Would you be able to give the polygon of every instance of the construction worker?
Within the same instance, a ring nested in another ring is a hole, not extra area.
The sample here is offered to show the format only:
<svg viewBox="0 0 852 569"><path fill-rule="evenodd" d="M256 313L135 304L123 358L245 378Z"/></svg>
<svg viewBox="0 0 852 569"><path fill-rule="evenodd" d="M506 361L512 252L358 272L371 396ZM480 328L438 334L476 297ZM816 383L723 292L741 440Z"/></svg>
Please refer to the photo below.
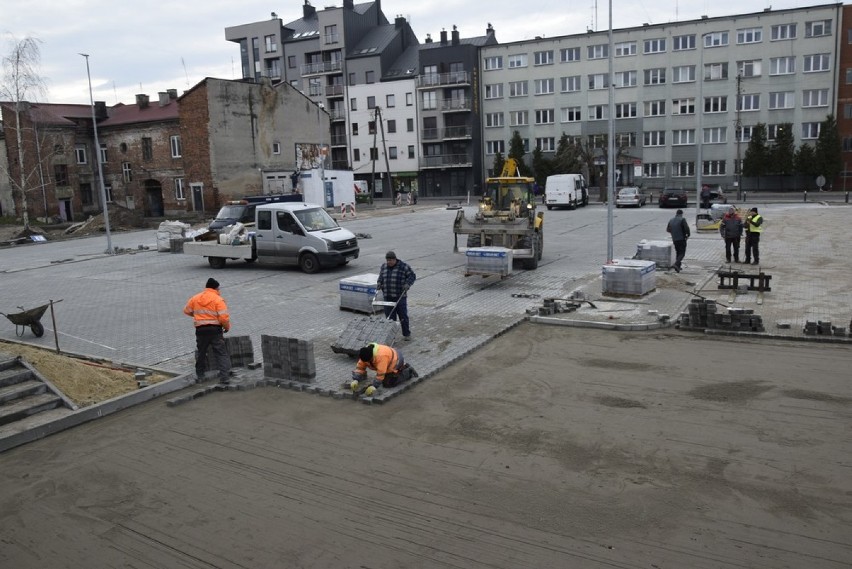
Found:
<svg viewBox="0 0 852 569"><path fill-rule="evenodd" d="M688 224L683 217L683 210L678 209L675 216L668 221L667 228L667 232L671 234L672 239L676 254L676 259L673 267L678 274L682 269L682 261L685 255L687 244L687 240L690 236L690 229Z"/></svg>
<svg viewBox="0 0 852 569"><path fill-rule="evenodd" d="M411 334L407 304L407 292L416 280L416 275L408 264L398 259L394 251L387 251L386 256L386 262L381 266L376 288L382 291L384 300L397 303L396 306L384 306L385 317L395 321L399 319L401 325L404 341L411 341Z"/></svg>
<svg viewBox="0 0 852 569"><path fill-rule="evenodd" d="M353 391L358 391L363 382L367 381L367 368L376 372L375 382L363 392L367 395L372 395L378 387L395 387L402 379L400 372L407 367L402 353L392 347L376 343L370 343L360 349L356 368L352 373L352 381L350 385Z"/></svg>
<svg viewBox="0 0 852 569"><path fill-rule="evenodd" d="M230 321L228 308L219 291L219 284L214 278L208 278L204 291L190 298L184 309L184 313L194 319L196 342L196 378L198 382L204 381L206 370L206 355L209 347L213 352L219 374L219 380L221 384L228 384L230 380L231 370L230 358L225 343L223 334L230 330Z"/></svg>
<svg viewBox="0 0 852 569"><path fill-rule="evenodd" d="M743 231L743 224L742 220L737 213L735 207L731 206L720 221L720 235L724 238L727 263L731 263L733 253L734 262L740 263L739 255L741 238Z"/></svg>
<svg viewBox="0 0 852 569"><path fill-rule="evenodd" d="M763 218L758 212L758 208L752 207L746 219L746 235L745 258L745 264L759 265L759 244L762 231Z"/></svg>

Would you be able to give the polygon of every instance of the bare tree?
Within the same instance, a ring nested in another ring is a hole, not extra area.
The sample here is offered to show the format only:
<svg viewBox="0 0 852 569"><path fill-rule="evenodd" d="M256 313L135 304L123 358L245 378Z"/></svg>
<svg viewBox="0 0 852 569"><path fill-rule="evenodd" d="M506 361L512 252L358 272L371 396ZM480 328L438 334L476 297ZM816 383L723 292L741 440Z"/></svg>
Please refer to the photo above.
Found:
<svg viewBox="0 0 852 569"><path fill-rule="evenodd" d="M36 38L28 37L21 40L12 37L10 53L2 58L3 80L0 84L0 99L5 99L14 105L16 139L18 156L19 183L14 182L10 174L10 183L17 188L21 198L21 213L25 227L29 227L29 219L26 195L29 177L25 166L23 133L21 115L26 103L35 101L46 93L46 84L38 72L41 56L39 44L42 42ZM14 197L11 205L14 209ZM8 129L11 125L4 125Z"/></svg>

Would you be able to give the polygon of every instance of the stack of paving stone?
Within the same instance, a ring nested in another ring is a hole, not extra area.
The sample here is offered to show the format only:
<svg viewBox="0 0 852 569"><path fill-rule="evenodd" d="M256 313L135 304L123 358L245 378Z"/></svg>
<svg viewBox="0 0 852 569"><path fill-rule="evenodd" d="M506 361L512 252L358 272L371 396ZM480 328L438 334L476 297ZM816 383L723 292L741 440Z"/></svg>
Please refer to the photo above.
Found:
<svg viewBox="0 0 852 569"><path fill-rule="evenodd" d="M310 383L316 378L316 367L314 355L313 341L300 340L291 338L261 335L264 376L269 378Z"/></svg>
<svg viewBox="0 0 852 569"><path fill-rule="evenodd" d="M723 313L718 312L718 305L715 301L707 299L693 299L688 306L688 311L681 314L678 324L680 328L705 329L715 329L737 331L761 332L765 330L761 316L754 314L753 309L737 308L729 308Z"/></svg>
<svg viewBox="0 0 852 569"><path fill-rule="evenodd" d="M648 293L656 288L656 265L655 261L643 260L621 259L613 262L602 267L602 278L603 284L602 289L603 294L617 294L635 296L640 296Z"/></svg>
<svg viewBox="0 0 852 569"><path fill-rule="evenodd" d="M378 274L368 273L345 278L339 281L340 299L340 308L371 314L379 311L381 307L373 306L372 302L377 293L376 286L378 278Z"/></svg>
<svg viewBox="0 0 852 569"><path fill-rule="evenodd" d="M360 318L351 321L331 348L336 353L343 353L349 355L357 355L360 349L367 344L374 342L386 345L393 345L396 338L398 328L396 322L384 318L370 316L372 317Z"/></svg>
<svg viewBox="0 0 852 569"><path fill-rule="evenodd" d="M232 367L247 367L254 362L253 349L250 336L225 336L226 349L229 355ZM216 370L217 366L212 349L208 349L206 356L207 370Z"/></svg>
<svg viewBox="0 0 852 569"><path fill-rule="evenodd" d="M466 265L465 274L499 275L504 277L510 274L512 270L513 258L512 250L501 247L474 247L467 250L465 254L466 258Z"/></svg>
<svg viewBox="0 0 852 569"><path fill-rule="evenodd" d="M807 320L803 329L803 333L807 335L847 336L847 329L844 327L833 326L831 321L813 321ZM852 327L852 323L850 323L850 327Z"/></svg>
<svg viewBox="0 0 852 569"><path fill-rule="evenodd" d="M659 269L667 269L673 266L672 258L673 244L668 241L656 241L643 239L637 245L637 251L635 259L653 261Z"/></svg>

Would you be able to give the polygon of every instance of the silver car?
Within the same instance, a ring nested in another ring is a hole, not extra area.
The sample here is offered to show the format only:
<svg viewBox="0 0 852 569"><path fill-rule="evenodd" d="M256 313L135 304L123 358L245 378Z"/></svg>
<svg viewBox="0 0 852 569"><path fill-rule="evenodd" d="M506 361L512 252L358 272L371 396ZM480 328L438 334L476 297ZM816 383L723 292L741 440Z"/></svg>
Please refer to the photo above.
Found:
<svg viewBox="0 0 852 569"><path fill-rule="evenodd" d="M615 203L617 208L624 207L641 207L645 205L647 197L638 187L624 187L619 190L616 197Z"/></svg>

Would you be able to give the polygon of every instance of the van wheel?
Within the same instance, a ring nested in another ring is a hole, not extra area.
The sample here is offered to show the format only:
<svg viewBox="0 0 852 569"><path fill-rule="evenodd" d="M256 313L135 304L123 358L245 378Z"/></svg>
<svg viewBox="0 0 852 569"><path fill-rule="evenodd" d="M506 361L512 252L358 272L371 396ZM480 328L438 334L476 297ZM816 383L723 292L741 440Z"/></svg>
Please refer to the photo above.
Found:
<svg viewBox="0 0 852 569"><path fill-rule="evenodd" d="M208 257L208 261L210 266L214 269L220 269L224 268L226 263L226 259L221 257Z"/></svg>
<svg viewBox="0 0 852 569"><path fill-rule="evenodd" d="M244 259L246 263L250 264L255 262L258 259L254 258L250 258L248 259Z"/></svg>
<svg viewBox="0 0 852 569"><path fill-rule="evenodd" d="M316 273L320 267L318 259L316 255L312 253L304 253L299 259L299 266L301 270L305 273L310 274Z"/></svg>
<svg viewBox="0 0 852 569"><path fill-rule="evenodd" d="M549 205L547 205L547 210L552 210L553 208L553 206Z"/></svg>
<svg viewBox="0 0 852 569"><path fill-rule="evenodd" d="M469 234L467 240L467 248L477 247L482 247L481 239L481 235L477 235Z"/></svg>

